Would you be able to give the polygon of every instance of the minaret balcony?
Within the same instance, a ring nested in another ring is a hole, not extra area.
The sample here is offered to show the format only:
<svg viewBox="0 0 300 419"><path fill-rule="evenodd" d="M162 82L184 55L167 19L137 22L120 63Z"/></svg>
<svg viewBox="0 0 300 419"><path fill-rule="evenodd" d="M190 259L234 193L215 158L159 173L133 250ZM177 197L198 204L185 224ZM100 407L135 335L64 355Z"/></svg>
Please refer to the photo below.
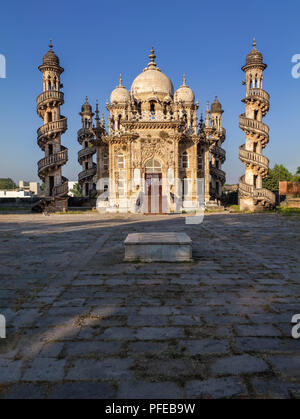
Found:
<svg viewBox="0 0 300 419"><path fill-rule="evenodd" d="M269 166L269 159L262 155L255 152L251 151L245 149L245 145L240 146L240 160L245 164L250 164L257 165L264 169L268 170Z"/></svg>
<svg viewBox="0 0 300 419"><path fill-rule="evenodd" d="M81 128L77 133L78 139L78 141L81 145L84 140L93 138L94 135L93 134L90 128Z"/></svg>
<svg viewBox="0 0 300 419"><path fill-rule="evenodd" d="M38 167L39 175L41 175L50 168L57 167L63 165L67 162L68 158L68 150L66 149L64 150L50 155L42 159L38 162Z"/></svg>
<svg viewBox="0 0 300 419"><path fill-rule="evenodd" d="M61 106L64 102L64 93L60 91L52 90L47 90L39 95L37 98L37 106L38 108L42 107L50 102L55 102L60 104Z"/></svg>
<svg viewBox="0 0 300 419"><path fill-rule="evenodd" d="M226 179L226 174L223 170L219 169L212 165L211 161L210 163L210 175L216 178L222 182L223 183L225 183Z"/></svg>
<svg viewBox="0 0 300 419"><path fill-rule="evenodd" d="M270 95L265 91L263 89L257 88L252 88L248 90L247 98L251 97L256 98L262 99L269 104L270 99Z"/></svg>
<svg viewBox="0 0 300 419"><path fill-rule="evenodd" d="M90 178L96 175L97 169L97 167L95 163L93 163L93 167L83 171L79 173L78 177L78 181L81 182L85 179Z"/></svg>
<svg viewBox="0 0 300 419"><path fill-rule="evenodd" d="M49 136L60 133L60 134L64 133L67 129L67 117L66 119L65 117L61 119L56 121L50 122L46 124L39 128L37 132L38 136L38 141L39 141L44 137Z"/></svg>
<svg viewBox="0 0 300 419"><path fill-rule="evenodd" d="M225 150L218 146L214 146L211 150L211 152L214 156L222 161L222 163L224 163L226 159L226 154Z"/></svg>
<svg viewBox="0 0 300 419"><path fill-rule="evenodd" d="M240 127L244 132L257 134L264 137L269 137L269 128L267 125L260 121L253 119L247 118L244 114L240 116Z"/></svg>
<svg viewBox="0 0 300 419"><path fill-rule="evenodd" d="M88 147L84 149L79 151L78 154L78 159L79 163L87 157L92 157L96 152L96 147L94 146L90 147Z"/></svg>
<svg viewBox="0 0 300 419"><path fill-rule="evenodd" d="M53 195L57 197L62 197L67 195L69 191L68 184L68 178L67 180L64 176L62 179L62 183L61 184L54 187L53 190Z"/></svg>

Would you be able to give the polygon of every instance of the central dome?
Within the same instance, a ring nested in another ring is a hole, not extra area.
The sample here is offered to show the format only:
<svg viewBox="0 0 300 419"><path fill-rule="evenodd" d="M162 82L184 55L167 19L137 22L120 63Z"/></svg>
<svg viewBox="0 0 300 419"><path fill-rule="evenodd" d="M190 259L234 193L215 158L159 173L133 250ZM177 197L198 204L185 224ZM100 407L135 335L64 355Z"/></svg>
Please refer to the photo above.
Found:
<svg viewBox="0 0 300 419"><path fill-rule="evenodd" d="M149 54L150 62L147 67L141 74L137 76L133 83L131 87L131 93L135 98L140 99L145 99L149 96L157 95L162 99L166 96L173 97L174 93L174 88L172 83L170 79L156 66L154 50L152 49L150 56Z"/></svg>

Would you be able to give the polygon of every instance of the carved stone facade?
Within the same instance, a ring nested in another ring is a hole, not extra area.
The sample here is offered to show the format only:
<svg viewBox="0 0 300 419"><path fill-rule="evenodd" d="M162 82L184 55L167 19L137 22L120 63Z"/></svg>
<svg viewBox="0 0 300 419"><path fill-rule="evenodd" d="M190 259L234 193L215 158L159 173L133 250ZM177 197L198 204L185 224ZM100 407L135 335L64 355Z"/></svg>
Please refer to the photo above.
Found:
<svg viewBox="0 0 300 419"><path fill-rule="evenodd" d="M262 89L263 85L263 73L267 66L263 61L263 56L256 48L256 43L254 40L252 51L247 55L246 64L242 69L245 73L246 79L244 83L246 86L246 96L243 100L246 106L246 112L240 116L240 128L246 133L246 143L240 147L240 159L245 165L245 175L240 178L239 183L239 198L241 210L259 211L263 208L269 208L275 206L275 195L267 189L263 188L262 180L268 176L269 166L269 161L266 157L262 155L262 151L267 145L269 141L269 128L262 120L266 115L269 110L269 94Z"/></svg>
<svg viewBox="0 0 300 419"><path fill-rule="evenodd" d="M221 148L226 136L225 130L222 126L222 106L216 97L210 108L207 102L206 120L198 123L197 112L199 105L195 100L194 92L187 86L185 76L182 84L174 94L173 82L156 66L154 50L151 50L149 64L134 81L129 92L123 85L121 76L118 85L111 95L107 108L109 112L108 133L103 124L98 123L91 131L96 138L93 142L97 150L97 169L98 191L101 196L106 192L106 197L103 201L103 206L119 210L130 211L133 207L137 208L145 195L151 200L154 194L158 195L159 203L158 209L154 211L150 204L142 212L175 212L175 200L179 194L183 201L182 208L187 210L195 208L197 204L197 179L204 178L204 196L206 205L213 203L218 204L222 193L222 187L225 182L225 173L220 169L225 160L225 151Z"/></svg>
<svg viewBox="0 0 300 419"><path fill-rule="evenodd" d="M43 75L43 92L37 97L37 113L43 120L43 125L37 131L37 138L39 146L45 154L45 157L38 162L38 174L46 186L44 196L36 205L34 210L39 211L43 210L48 211L53 211L66 210L68 203L68 180L62 174L62 166L65 165L68 159L68 149L61 145L61 136L67 129L67 118L61 115L60 109L64 102L64 95L61 91L62 83L61 85L60 77L64 69L60 67L59 59L54 53L50 42L49 50L43 58L43 64L38 67Z"/></svg>

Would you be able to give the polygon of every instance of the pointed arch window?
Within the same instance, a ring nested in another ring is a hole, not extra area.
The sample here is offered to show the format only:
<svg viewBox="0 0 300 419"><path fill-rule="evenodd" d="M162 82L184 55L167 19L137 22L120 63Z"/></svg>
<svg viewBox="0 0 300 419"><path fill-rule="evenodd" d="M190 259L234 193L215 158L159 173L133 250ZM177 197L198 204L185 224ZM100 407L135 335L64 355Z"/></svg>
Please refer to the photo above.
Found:
<svg viewBox="0 0 300 419"><path fill-rule="evenodd" d="M181 166L184 170L185 169L189 168L189 157L187 152L185 150L181 155Z"/></svg>
<svg viewBox="0 0 300 419"><path fill-rule="evenodd" d="M125 167L125 156L121 153L120 152L117 156L117 165L118 169L124 169Z"/></svg>
<svg viewBox="0 0 300 419"><path fill-rule="evenodd" d="M109 168L109 160L108 155L106 152L103 157L103 168L106 172Z"/></svg>

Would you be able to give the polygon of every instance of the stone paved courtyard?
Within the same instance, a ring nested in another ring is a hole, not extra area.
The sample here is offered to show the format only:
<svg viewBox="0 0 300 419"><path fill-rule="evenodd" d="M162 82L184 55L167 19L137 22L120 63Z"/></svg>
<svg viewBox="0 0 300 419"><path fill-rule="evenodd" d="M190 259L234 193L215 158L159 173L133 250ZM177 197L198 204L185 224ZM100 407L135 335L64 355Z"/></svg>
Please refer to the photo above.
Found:
<svg viewBox="0 0 300 419"><path fill-rule="evenodd" d="M256 215L208 215L202 225L185 225L184 216L116 216L112 218L91 213L84 215L0 215L1 243L0 313L7 318L7 339L0 339L0 398L230 398L300 398L300 341L291 338L291 317L300 312L299 259L299 217L282 217L274 214ZM174 264L164 263L123 263L123 241L129 232L183 231L193 238L193 263Z"/></svg>

